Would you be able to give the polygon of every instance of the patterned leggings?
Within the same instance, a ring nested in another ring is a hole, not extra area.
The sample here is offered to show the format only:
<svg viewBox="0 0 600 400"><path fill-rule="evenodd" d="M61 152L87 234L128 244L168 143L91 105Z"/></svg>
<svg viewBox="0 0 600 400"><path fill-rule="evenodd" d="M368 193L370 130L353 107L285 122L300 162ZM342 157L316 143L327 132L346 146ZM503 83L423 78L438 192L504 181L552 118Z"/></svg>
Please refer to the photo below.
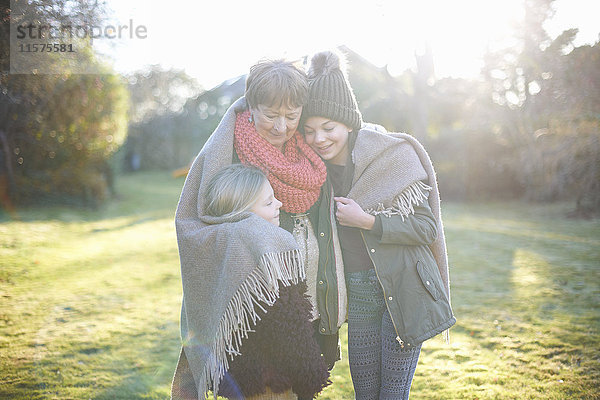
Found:
<svg viewBox="0 0 600 400"><path fill-rule="evenodd" d="M355 399L360 400L393 400L408 399L412 380L414 375L420 353L421 345L402 348L396 340L396 333L384 301L383 292L373 268L366 271L354 272L346 274L349 307L348 314L348 351L350 370L355 392Z"/></svg>

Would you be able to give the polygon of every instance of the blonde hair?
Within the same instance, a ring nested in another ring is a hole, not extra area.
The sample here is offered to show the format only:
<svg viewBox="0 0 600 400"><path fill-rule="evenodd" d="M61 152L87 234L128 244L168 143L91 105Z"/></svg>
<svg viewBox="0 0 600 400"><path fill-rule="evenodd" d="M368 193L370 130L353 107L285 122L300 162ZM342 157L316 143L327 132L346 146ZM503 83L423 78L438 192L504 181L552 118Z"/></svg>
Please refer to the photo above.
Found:
<svg viewBox="0 0 600 400"><path fill-rule="evenodd" d="M256 167L239 164L234 164L224 168L215 174L210 180L207 187L205 195L206 203L205 211L207 215L231 217L238 215L248 210L254 205L263 186L268 180L265 174Z"/></svg>
<svg viewBox="0 0 600 400"><path fill-rule="evenodd" d="M290 107L299 107L304 105L308 99L308 82L306 74L302 68L289 61L281 60L263 60L252 66L247 77L246 82L245 98L250 108L256 108L258 105L275 106L279 107L283 105Z"/></svg>

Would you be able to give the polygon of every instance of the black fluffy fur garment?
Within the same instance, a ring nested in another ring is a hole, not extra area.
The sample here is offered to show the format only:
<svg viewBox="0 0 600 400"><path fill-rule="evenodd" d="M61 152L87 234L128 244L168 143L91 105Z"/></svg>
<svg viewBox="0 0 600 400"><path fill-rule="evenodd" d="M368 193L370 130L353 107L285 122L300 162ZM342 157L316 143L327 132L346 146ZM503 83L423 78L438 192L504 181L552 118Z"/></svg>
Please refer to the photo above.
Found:
<svg viewBox="0 0 600 400"><path fill-rule="evenodd" d="M285 287L280 284L280 298L270 307L263 305L267 312L259 312L261 320L256 323L255 332L250 333L247 339L242 340L241 355L234 358L220 385L219 395L232 399L254 396L265 392L268 386L275 393L281 393L291 389L301 399L313 398L330 383L328 371L314 336L314 329L310 319L311 304L306 296L307 287L305 282Z"/></svg>

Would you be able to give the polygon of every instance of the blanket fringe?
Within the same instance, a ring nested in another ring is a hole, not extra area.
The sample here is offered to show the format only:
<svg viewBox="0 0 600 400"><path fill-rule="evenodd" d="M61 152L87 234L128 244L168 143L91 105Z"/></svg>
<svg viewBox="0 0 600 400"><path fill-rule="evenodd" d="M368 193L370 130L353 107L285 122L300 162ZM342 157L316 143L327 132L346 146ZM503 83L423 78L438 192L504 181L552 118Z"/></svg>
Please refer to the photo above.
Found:
<svg viewBox="0 0 600 400"><path fill-rule="evenodd" d="M219 384L229 366L227 355L233 360L234 356L240 355L240 347L243 339L248 337L248 333L253 331L253 327L260 318L257 312L256 307L266 312L260 301L271 307L279 296L279 281L286 287L305 279L304 267L298 249L281 253L266 253L261 256L258 267L254 269L240 286L228 304L225 312L220 321L212 351L209 356L202 375L198 384L198 395L206 399L212 382L214 398L217 398Z"/></svg>
<svg viewBox="0 0 600 400"><path fill-rule="evenodd" d="M378 203L377 207L365 209L368 214L374 215L378 215L380 214L389 217L396 215L400 215L403 221L406 216L414 213L414 206L421 204L427 199L428 192L433 188L429 186L421 181L416 181L403 190L401 194L394 199L390 207L385 207L383 203Z"/></svg>
<svg viewBox="0 0 600 400"><path fill-rule="evenodd" d="M448 328L447 330L443 331L442 334L443 339L447 345L450 345L450 333Z"/></svg>

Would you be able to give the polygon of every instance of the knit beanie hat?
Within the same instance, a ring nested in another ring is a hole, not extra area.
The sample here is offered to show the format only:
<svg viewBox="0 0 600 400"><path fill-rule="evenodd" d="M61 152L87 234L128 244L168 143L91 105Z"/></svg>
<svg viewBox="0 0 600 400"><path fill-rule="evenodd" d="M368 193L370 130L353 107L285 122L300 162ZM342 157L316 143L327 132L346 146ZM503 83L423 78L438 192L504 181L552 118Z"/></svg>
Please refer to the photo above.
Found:
<svg viewBox="0 0 600 400"><path fill-rule="evenodd" d="M339 53L331 51L324 51L314 55L311 60L308 72L309 84L309 100L303 107L301 127L306 119L313 116L325 117L344 124L356 131L360 130L362 123L362 117L357 105L352 89L346 76L344 59Z"/></svg>

